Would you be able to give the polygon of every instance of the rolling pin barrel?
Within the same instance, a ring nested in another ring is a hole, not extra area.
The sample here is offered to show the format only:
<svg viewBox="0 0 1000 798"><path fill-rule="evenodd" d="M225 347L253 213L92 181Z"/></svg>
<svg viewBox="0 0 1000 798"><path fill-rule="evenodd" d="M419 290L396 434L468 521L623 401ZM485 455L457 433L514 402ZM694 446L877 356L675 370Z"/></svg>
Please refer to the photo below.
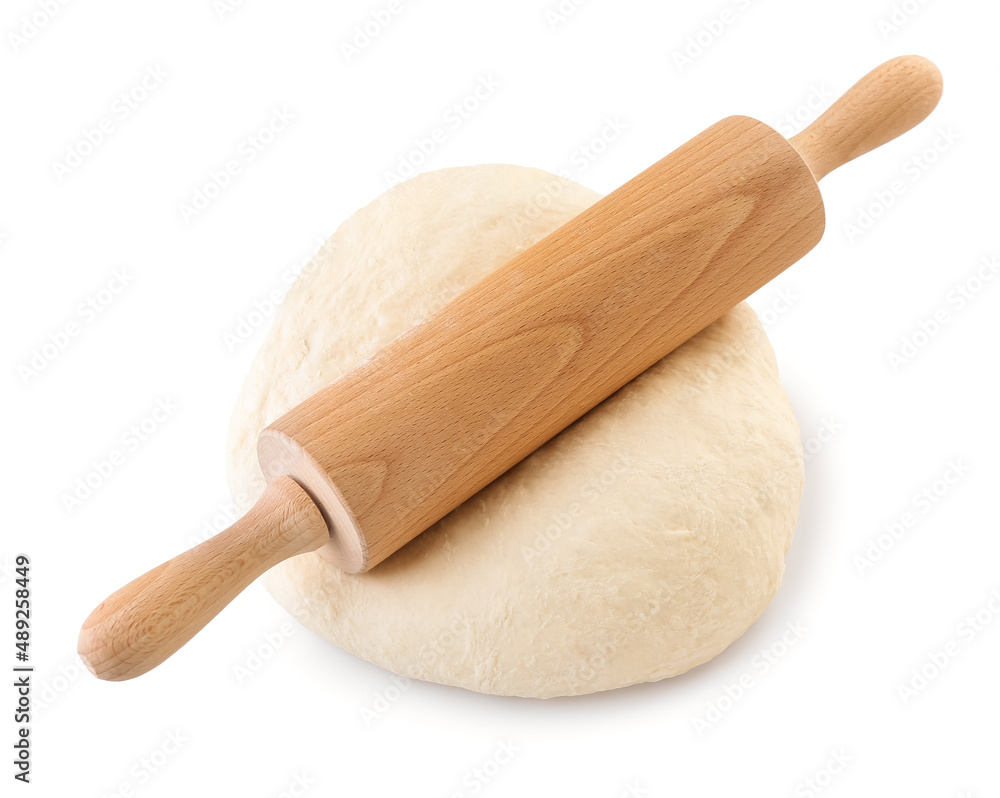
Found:
<svg viewBox="0 0 1000 798"><path fill-rule="evenodd" d="M743 116L721 121L501 267L366 362L309 398L263 431L257 446L265 477L292 476L316 502L331 529L331 541L321 552L350 573L368 570L531 453L549 439L806 254L823 235L824 215L821 194L808 166L786 139L765 124Z"/></svg>
<svg viewBox="0 0 1000 798"><path fill-rule="evenodd" d="M794 263L820 241L825 215L817 181L834 168L908 130L931 112L941 94L941 75L927 59L906 56L886 63L868 75L791 143L762 122L733 116L710 128L519 255L362 364L287 413L260 434L257 453L269 486L255 507L230 529L124 586L93 611L82 627L78 650L90 669L102 678L122 681L148 671L178 649L259 574L286 558L316 550L346 571L358 573L373 567L602 401Z"/></svg>

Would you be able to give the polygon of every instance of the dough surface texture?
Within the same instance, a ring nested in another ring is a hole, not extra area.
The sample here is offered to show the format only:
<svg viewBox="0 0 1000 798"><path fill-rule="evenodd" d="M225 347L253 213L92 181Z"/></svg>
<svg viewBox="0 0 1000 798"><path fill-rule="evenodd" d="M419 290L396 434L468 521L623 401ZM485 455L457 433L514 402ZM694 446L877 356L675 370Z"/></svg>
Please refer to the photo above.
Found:
<svg viewBox="0 0 1000 798"><path fill-rule="evenodd" d="M753 310L745 303L734 309L366 575L347 575L313 553L293 558L264 575L266 589L307 627L339 646L398 674L492 694L543 697L590 693L677 675L719 654L757 619L779 588L800 502L804 467L798 426L779 380L773 351ZM436 170L395 187L350 217L303 270L281 305L243 386L230 426L228 469L232 495L244 513L264 489L254 445L259 431L296 404L370 356L495 268L596 201L600 195L543 171L504 164Z"/></svg>

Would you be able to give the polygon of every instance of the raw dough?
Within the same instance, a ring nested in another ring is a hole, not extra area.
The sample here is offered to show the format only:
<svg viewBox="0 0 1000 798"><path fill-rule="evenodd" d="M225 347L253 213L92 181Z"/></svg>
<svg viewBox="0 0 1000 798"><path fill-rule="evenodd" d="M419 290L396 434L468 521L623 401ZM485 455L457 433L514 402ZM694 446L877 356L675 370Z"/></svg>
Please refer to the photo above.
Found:
<svg viewBox="0 0 1000 798"><path fill-rule="evenodd" d="M590 693L677 675L719 654L757 619L779 587L802 493L803 465L798 426L779 381L774 355L755 313L745 304L733 310L368 574L347 576L313 553L275 567L263 578L269 592L310 629L347 650L399 674L494 694L545 697ZM304 270L288 294L242 388L229 433L231 491L245 512L263 490L254 447L258 431L325 384L365 359L477 280L600 198L590 190L535 169L492 165L430 172L394 188L348 219Z"/></svg>

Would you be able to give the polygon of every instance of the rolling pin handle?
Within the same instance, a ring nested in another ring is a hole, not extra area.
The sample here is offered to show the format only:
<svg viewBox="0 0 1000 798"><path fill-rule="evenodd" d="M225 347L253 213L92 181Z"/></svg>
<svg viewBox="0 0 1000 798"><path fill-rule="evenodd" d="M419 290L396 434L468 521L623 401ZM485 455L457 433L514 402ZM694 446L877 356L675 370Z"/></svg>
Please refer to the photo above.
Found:
<svg viewBox="0 0 1000 798"><path fill-rule="evenodd" d="M90 671L100 679L122 682L151 670L184 645L249 584L268 569L290 557L318 549L329 541L328 526L308 494L290 477L280 477L270 484L254 507L234 525L129 583L101 603L84 622L78 642L79 655Z"/></svg>
<svg viewBox="0 0 1000 798"><path fill-rule="evenodd" d="M791 139L791 143L807 163L817 182L838 167L894 139L920 123L933 111L942 95L943 81L940 71L930 60L919 56L902 56L886 62L861 79L808 128Z"/></svg>

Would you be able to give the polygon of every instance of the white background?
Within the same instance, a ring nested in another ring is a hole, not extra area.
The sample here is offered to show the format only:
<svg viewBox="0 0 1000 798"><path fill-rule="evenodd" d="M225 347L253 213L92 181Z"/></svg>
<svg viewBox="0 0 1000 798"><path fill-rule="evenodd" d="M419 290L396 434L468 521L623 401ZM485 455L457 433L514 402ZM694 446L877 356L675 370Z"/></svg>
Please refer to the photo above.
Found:
<svg viewBox="0 0 1000 798"><path fill-rule="evenodd" d="M384 29L349 59L343 46L383 3L245 2L220 15L221 4L67 3L48 13L42 0L10 0L0 13L2 94L0 227L5 296L3 311L3 668L13 664L13 556L32 556L35 689L33 784L8 793L47 796L300 795L397 795L475 795L475 778L504 740L520 749L480 791L483 795L831 795L998 796L1000 617L997 520L1000 279L975 283L982 259L998 255L998 6L985 0L911 2L890 31L890 2L769 0L668 3L590 0L557 20L558 3L403 1ZM788 129L788 113L809 117L812 93L838 93L889 56L913 52L935 59L947 79L944 101L923 127L823 180L829 225L821 247L751 299L767 324L811 456L798 528L782 589L762 619L719 658L679 678L595 696L547 701L504 699L415 682L369 725L362 716L392 685L391 674L342 652L299 626L254 585L175 658L142 679L109 685L82 673L74 652L79 623L108 592L183 549L229 511L223 463L227 418L266 323L239 346L225 341L348 214L379 194L414 146L486 77L500 84L420 168L507 161L561 172L607 193L724 115L743 113ZM125 460L83 505L69 512L62 496L115 448ZM185 221L181 207L234 157L242 170L204 211ZM120 437L160 400L177 403L172 416L133 452ZM852 242L846 228L896 179L905 191ZM915 520L869 569L857 567L872 541L909 511ZM37 375L25 375L34 353L72 322L79 332ZM905 701L898 688L951 641L944 669ZM725 9L730 21L690 64L674 58ZM250 161L245 146L277 110L295 117ZM117 268L129 282L94 319L78 308L107 286ZM285 625L283 645L240 685L236 670ZM112 127L75 169L56 168L105 117ZM778 645L789 622L809 629L765 674L758 655ZM594 160L580 155L610 118L626 129ZM890 360L940 310L948 319L899 365ZM120 100L157 69L163 73L130 109ZM14 730L6 709L3 762L10 762ZM973 297L960 308L952 292L972 279ZM747 677L753 683L733 702L725 691ZM714 706L717 721L702 735L696 725ZM979 612L978 632L963 620ZM938 490L929 507L918 495Z"/></svg>

